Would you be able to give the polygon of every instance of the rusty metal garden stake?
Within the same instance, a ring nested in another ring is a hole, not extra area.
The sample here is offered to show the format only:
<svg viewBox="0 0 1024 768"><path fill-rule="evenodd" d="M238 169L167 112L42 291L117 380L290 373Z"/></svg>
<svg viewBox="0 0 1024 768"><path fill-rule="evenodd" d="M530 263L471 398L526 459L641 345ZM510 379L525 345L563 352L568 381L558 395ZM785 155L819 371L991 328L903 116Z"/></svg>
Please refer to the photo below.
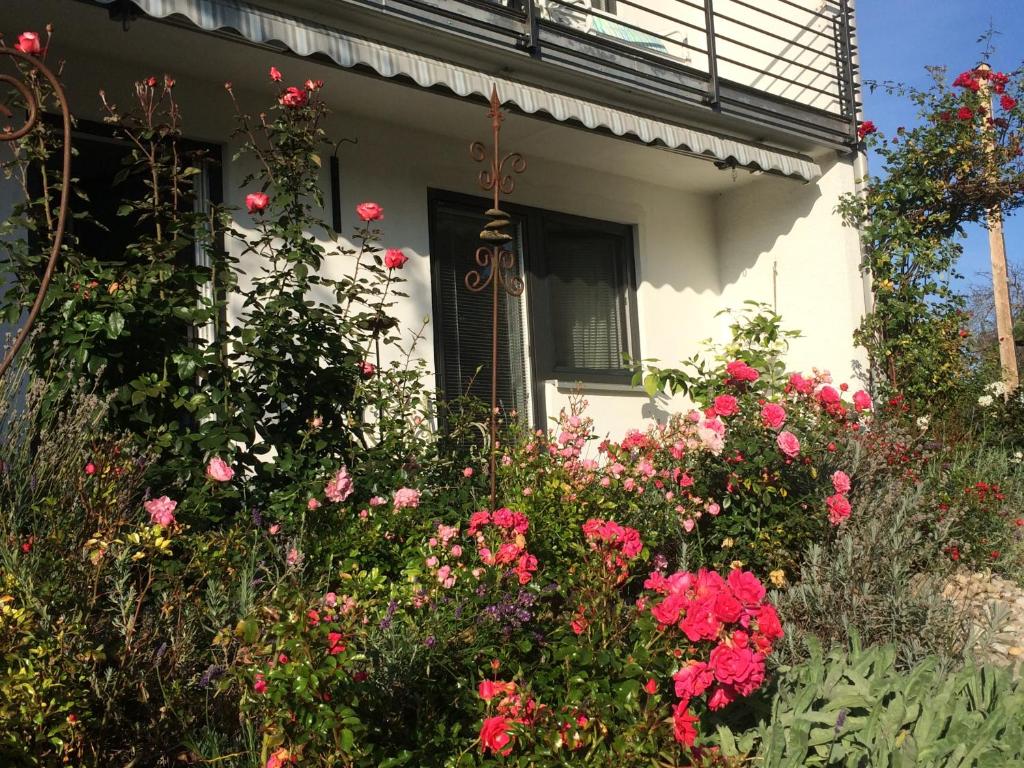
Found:
<svg viewBox="0 0 1024 768"><path fill-rule="evenodd" d="M492 88L488 116L491 120L492 146L490 154L482 142L474 142L470 148L470 155L477 162L489 162L489 166L479 172L478 182L482 190L492 192L492 207L485 212L489 220L479 237L485 243L476 250L475 259L478 268L466 273L464 281L467 289L475 294L491 287L492 310L491 391L489 423L490 454L489 459L491 512L497 507L496 471L498 398L497 391L499 297L501 290L515 298L523 294L524 284L518 273L515 253L505 246L514 238L507 230L511 223L507 214L500 209L500 195L510 195L516 186L512 173L519 174L526 170L526 160L518 153L501 154L500 147L501 124L504 118L496 88ZM506 171L506 164L512 171Z"/></svg>
<svg viewBox="0 0 1024 768"><path fill-rule="evenodd" d="M12 48L0 47L0 54L24 61L43 75L49 83L60 106L63 131L63 160L59 210L49 257L36 297L30 309L26 320L0 365L0 379L4 376L26 340L40 311L57 264L65 229L69 203L72 152L71 143L71 117L65 93L55 74L39 59L34 56ZM9 127L0 130L0 141L15 141L27 135L39 122L41 106L37 101L33 92L26 84L10 75L0 74L0 82L10 86L21 95L25 102L27 113L25 124L14 131ZM10 111L0 105L0 114L11 117Z"/></svg>

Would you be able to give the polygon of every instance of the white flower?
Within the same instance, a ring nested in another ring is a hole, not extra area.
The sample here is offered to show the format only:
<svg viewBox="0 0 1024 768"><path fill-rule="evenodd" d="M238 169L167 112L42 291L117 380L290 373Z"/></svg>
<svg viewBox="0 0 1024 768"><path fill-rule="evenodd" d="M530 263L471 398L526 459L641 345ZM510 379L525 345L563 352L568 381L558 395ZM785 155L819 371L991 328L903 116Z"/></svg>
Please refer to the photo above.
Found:
<svg viewBox="0 0 1024 768"><path fill-rule="evenodd" d="M1019 464L1024 463L1024 452L1020 451L1016 451L1013 455L1010 460L1012 463Z"/></svg>
<svg viewBox="0 0 1024 768"><path fill-rule="evenodd" d="M1006 384L1002 381L996 381L986 386L986 390L993 395L998 396L1004 396L1007 392Z"/></svg>
<svg viewBox="0 0 1024 768"><path fill-rule="evenodd" d="M994 401L993 397L990 395L983 395L978 398L978 404L984 407L987 407L992 405Z"/></svg>
<svg viewBox="0 0 1024 768"><path fill-rule="evenodd" d="M922 432L927 430L929 426L930 422L930 416L921 416L917 418L916 423L918 427Z"/></svg>

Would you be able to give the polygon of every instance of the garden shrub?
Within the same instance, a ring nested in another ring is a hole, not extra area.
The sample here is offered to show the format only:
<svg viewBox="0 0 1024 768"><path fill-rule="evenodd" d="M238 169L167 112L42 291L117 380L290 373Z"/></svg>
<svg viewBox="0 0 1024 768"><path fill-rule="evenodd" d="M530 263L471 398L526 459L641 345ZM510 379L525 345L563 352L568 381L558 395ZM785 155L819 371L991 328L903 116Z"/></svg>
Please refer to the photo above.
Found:
<svg viewBox="0 0 1024 768"><path fill-rule="evenodd" d="M760 305L753 305L734 322L732 342L705 359L696 356L682 370L646 367L645 386L685 393L695 400L700 409L677 415L642 432L634 430L621 439L597 442L580 397L561 416L552 434L538 432L509 447L503 459L502 487L541 527L553 529L613 510L622 523L643 527L653 550L677 563L686 550L695 563L721 568L739 563L766 576L774 570L779 581L795 570L805 546L824 537L850 515L850 477L843 469L842 446L860 432L872 408L871 399L862 389L850 395L848 384L834 384L828 372L786 373L782 356L791 333L781 330L779 317Z"/></svg>
<svg viewBox="0 0 1024 768"><path fill-rule="evenodd" d="M755 731L739 735L723 729L723 750L732 754L747 752L756 764L770 767L793 766L842 766L1003 767L1024 762L1024 730L1020 725L1020 712L1024 702L1024 686L1005 669L969 666L951 675L935 657L922 658L913 669L902 671L895 666L897 651L892 647L836 649L826 655L812 642L809 661L781 672L771 717Z"/></svg>

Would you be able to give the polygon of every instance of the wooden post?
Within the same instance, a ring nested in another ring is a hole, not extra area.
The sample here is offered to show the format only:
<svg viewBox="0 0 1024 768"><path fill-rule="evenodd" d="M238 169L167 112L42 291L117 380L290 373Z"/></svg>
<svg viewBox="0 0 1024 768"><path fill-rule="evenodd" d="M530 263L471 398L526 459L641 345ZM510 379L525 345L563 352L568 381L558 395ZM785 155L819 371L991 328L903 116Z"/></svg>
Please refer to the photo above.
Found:
<svg viewBox="0 0 1024 768"><path fill-rule="evenodd" d="M1001 210L997 205L989 210L987 225L989 236L995 315L1003 380L1008 394L1018 388L1019 380L1008 281L1008 276ZM981 92L986 101L990 116L994 114L992 100L987 79L981 79ZM991 134L988 128L984 128L988 150L993 150ZM988 72L991 68L984 63L978 66L977 70Z"/></svg>

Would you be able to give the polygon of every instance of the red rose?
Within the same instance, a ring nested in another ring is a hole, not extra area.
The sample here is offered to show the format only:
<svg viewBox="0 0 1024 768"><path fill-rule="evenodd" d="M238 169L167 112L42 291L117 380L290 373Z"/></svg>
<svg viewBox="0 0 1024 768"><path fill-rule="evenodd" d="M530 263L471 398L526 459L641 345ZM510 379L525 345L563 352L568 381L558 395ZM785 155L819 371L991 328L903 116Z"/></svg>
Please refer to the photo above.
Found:
<svg viewBox="0 0 1024 768"><path fill-rule="evenodd" d="M308 79L305 83L305 87L308 91L312 92L320 90L323 87L324 83L322 80L314 80Z"/></svg>
<svg viewBox="0 0 1024 768"><path fill-rule="evenodd" d="M145 84L151 88L155 88L159 82L155 76L151 76L145 80Z"/></svg>
<svg viewBox="0 0 1024 768"><path fill-rule="evenodd" d="M958 119L965 121L971 120L973 118L974 114L973 110L970 107L964 106L958 109L957 114Z"/></svg>
<svg viewBox="0 0 1024 768"><path fill-rule="evenodd" d="M481 751L489 751L506 756L511 753L511 743L510 724L503 716L494 716L484 720L479 735Z"/></svg>
<svg viewBox="0 0 1024 768"><path fill-rule="evenodd" d="M735 597L745 605L755 605L761 602L766 594L766 590L757 577L751 571L744 571L737 568L731 570L727 578L728 585Z"/></svg>
<svg viewBox="0 0 1024 768"><path fill-rule="evenodd" d="M367 361L362 361L359 365L360 373L362 377L368 379L373 377L377 370L376 366L374 364Z"/></svg>
<svg viewBox="0 0 1024 768"><path fill-rule="evenodd" d="M743 607L737 599L727 592L723 591L718 594L714 601L714 613L717 620L724 623L731 623L736 622L741 618Z"/></svg>
<svg viewBox="0 0 1024 768"><path fill-rule="evenodd" d="M336 655L345 651L346 647L343 643L344 635L337 632L329 632L328 637L329 655Z"/></svg>
<svg viewBox="0 0 1024 768"><path fill-rule="evenodd" d="M1017 105L1017 100L1007 94L1002 94L1000 100L1000 105L1003 109L1008 111L1013 109Z"/></svg>
<svg viewBox="0 0 1024 768"><path fill-rule="evenodd" d="M674 737L680 743L688 747L692 747L695 742L697 735L695 724L699 722L698 718L688 711L688 701L681 701L676 705L673 715Z"/></svg>
<svg viewBox="0 0 1024 768"><path fill-rule="evenodd" d="M651 695L655 695L658 689L657 682L654 678L649 678L644 687L644 691Z"/></svg>
<svg viewBox="0 0 1024 768"><path fill-rule="evenodd" d="M14 49L26 54L37 55L42 52L42 48L39 36L36 32L27 31L19 34L18 42L14 45Z"/></svg>
<svg viewBox="0 0 1024 768"><path fill-rule="evenodd" d="M766 604L761 607L758 612L756 617L758 629L760 633L770 640L780 639L783 635L783 629L777 613L775 609L772 605Z"/></svg>
<svg viewBox="0 0 1024 768"><path fill-rule="evenodd" d="M689 699L702 695L714 681L714 673L706 663L699 661L690 661L673 675L676 696L682 699Z"/></svg>
<svg viewBox="0 0 1024 768"><path fill-rule="evenodd" d="M859 125L857 131L858 138L863 140L866 136L876 132L877 128L873 122L869 120L866 120Z"/></svg>
<svg viewBox="0 0 1024 768"><path fill-rule="evenodd" d="M90 476L96 474L96 466L93 462L89 462L85 465L84 470L85 474Z"/></svg>
<svg viewBox="0 0 1024 768"><path fill-rule="evenodd" d="M787 457L794 458L800 454L800 444L798 438L789 431L781 431L776 440L777 446Z"/></svg>
<svg viewBox="0 0 1024 768"><path fill-rule="evenodd" d="M400 249L390 248L385 252L384 265L389 269L401 269L408 260L408 258Z"/></svg>
<svg viewBox="0 0 1024 768"><path fill-rule="evenodd" d="M736 397L729 395L720 395L714 399L714 409L718 416L731 416L738 413L738 402Z"/></svg>
<svg viewBox="0 0 1024 768"><path fill-rule="evenodd" d="M504 686L493 681L489 680L482 680L478 687L478 695L485 701L489 701L498 695L504 693Z"/></svg>
<svg viewBox="0 0 1024 768"><path fill-rule="evenodd" d="M757 665L756 660L756 654L748 648L734 647L719 643L711 652L709 659L709 663L717 680L727 684L740 684L745 682L752 676Z"/></svg>
<svg viewBox="0 0 1024 768"><path fill-rule="evenodd" d="M363 202L356 206L356 211L361 220L366 222L375 221L380 221L383 217L383 208L377 204L372 202Z"/></svg>
<svg viewBox="0 0 1024 768"><path fill-rule="evenodd" d="M269 196L261 192L246 194L245 202L247 210L251 214L261 213L266 209L269 203Z"/></svg>
<svg viewBox="0 0 1024 768"><path fill-rule="evenodd" d="M284 106L292 109L304 106L308 102L308 97L305 91L296 87L292 86L286 89L279 99L279 103Z"/></svg>
<svg viewBox="0 0 1024 768"><path fill-rule="evenodd" d="M275 66L271 66L269 70L269 76L272 81L276 82L280 82L282 79L282 74Z"/></svg>

